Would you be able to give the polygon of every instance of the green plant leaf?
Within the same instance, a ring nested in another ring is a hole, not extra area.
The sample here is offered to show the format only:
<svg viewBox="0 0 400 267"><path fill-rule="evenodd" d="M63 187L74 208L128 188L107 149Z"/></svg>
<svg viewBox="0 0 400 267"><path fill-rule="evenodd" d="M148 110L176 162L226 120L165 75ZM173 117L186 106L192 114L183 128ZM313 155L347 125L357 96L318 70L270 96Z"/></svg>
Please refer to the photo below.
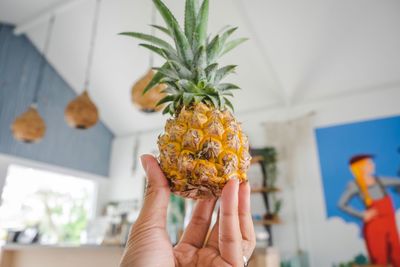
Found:
<svg viewBox="0 0 400 267"><path fill-rule="evenodd" d="M207 51L208 63L210 64L214 63L218 56L220 52L221 48L221 41L219 35L218 35L214 37L214 38L209 44L207 47Z"/></svg>
<svg viewBox="0 0 400 267"><path fill-rule="evenodd" d="M153 52L159 55L164 58L167 58L163 49L160 48L152 45L146 44L140 44L138 45L148 49Z"/></svg>
<svg viewBox="0 0 400 267"><path fill-rule="evenodd" d="M230 100L225 97L224 96L225 103L232 111L233 113L234 111L234 107Z"/></svg>
<svg viewBox="0 0 400 267"><path fill-rule="evenodd" d="M229 37L239 28L237 27L231 27L227 29L221 36L221 43L223 47Z"/></svg>
<svg viewBox="0 0 400 267"><path fill-rule="evenodd" d="M195 55L194 60L194 64L197 68L201 68L204 69L207 63L207 57L206 50L204 46L200 46L198 50Z"/></svg>
<svg viewBox="0 0 400 267"><path fill-rule="evenodd" d="M174 94L174 95L178 93L178 91L175 87L169 86L168 87L162 90L161 93L168 94Z"/></svg>
<svg viewBox="0 0 400 267"><path fill-rule="evenodd" d="M236 39L227 43L224 47L224 49L221 55L221 56L224 55L241 44L248 40L247 38L238 38L240 39Z"/></svg>
<svg viewBox="0 0 400 267"><path fill-rule="evenodd" d="M232 92L228 91L226 91L221 94L224 96L228 96L233 97L234 96Z"/></svg>
<svg viewBox="0 0 400 267"><path fill-rule="evenodd" d="M219 109L219 104L218 97L214 95L208 95L208 99L210 99L213 104L215 108Z"/></svg>
<svg viewBox="0 0 400 267"><path fill-rule="evenodd" d="M190 104L194 99L194 95L191 93L186 93L186 91L183 95L183 103L185 106L189 106Z"/></svg>
<svg viewBox="0 0 400 267"><path fill-rule="evenodd" d="M197 104L201 102L202 102L205 97L206 96L199 95L195 95L194 98L195 103Z"/></svg>
<svg viewBox="0 0 400 267"><path fill-rule="evenodd" d="M225 105L225 101L224 97L220 94L218 94L218 99L220 108L223 108Z"/></svg>
<svg viewBox="0 0 400 267"><path fill-rule="evenodd" d="M164 74L158 71L153 77L152 79L146 87L143 92L143 96L146 93L156 85L160 83L163 78L165 78ZM167 67L167 63L166 63L159 69L163 69Z"/></svg>
<svg viewBox="0 0 400 267"><path fill-rule="evenodd" d="M208 66L207 67L205 70L205 71L207 75L207 76L211 74L213 72L215 72L218 67L218 63L213 63L215 64L212 64Z"/></svg>
<svg viewBox="0 0 400 267"><path fill-rule="evenodd" d="M152 24L151 26L150 24L150 26L159 30L167 35L171 37L173 37L173 35L167 28L157 25Z"/></svg>
<svg viewBox="0 0 400 267"><path fill-rule="evenodd" d="M181 58L183 58L187 66L191 66L193 59L193 53L190 45L186 37L179 28L175 28L174 31L175 40L176 44L176 48Z"/></svg>
<svg viewBox="0 0 400 267"><path fill-rule="evenodd" d="M168 104L164 110L163 110L162 114L164 115L168 113L170 113L170 108L171 104L169 104L169 106Z"/></svg>
<svg viewBox="0 0 400 267"><path fill-rule="evenodd" d="M241 88L237 86L237 85L229 83L221 83L214 87L219 91L223 91L238 90Z"/></svg>
<svg viewBox="0 0 400 267"><path fill-rule="evenodd" d="M217 70L214 81L215 84L217 84L224 78L229 74L235 71L237 65L230 65L226 66Z"/></svg>
<svg viewBox="0 0 400 267"><path fill-rule="evenodd" d="M185 9L185 34L187 38L190 43L192 42L193 33L195 29L196 25L196 15L195 4L196 0L186 0Z"/></svg>
<svg viewBox="0 0 400 267"><path fill-rule="evenodd" d="M173 30L178 24L179 26L178 22L174 16L165 4L160 0L153 0L153 2L156 7L163 18L170 32L173 33Z"/></svg>
<svg viewBox="0 0 400 267"><path fill-rule="evenodd" d="M156 105L157 106L170 102L174 101L175 97L176 96L169 95L165 97L160 100Z"/></svg>
<svg viewBox="0 0 400 267"><path fill-rule="evenodd" d="M201 91L192 81L188 80L180 80L176 83L186 92L195 93L200 93Z"/></svg>
<svg viewBox="0 0 400 267"><path fill-rule="evenodd" d="M186 79L190 79L193 77L193 73L187 68L184 65L177 61L173 60L169 60L168 62L177 72L181 79L182 78Z"/></svg>
<svg viewBox="0 0 400 267"><path fill-rule="evenodd" d="M204 0L201 6L197 19L196 27L193 39L194 41L194 45L193 49L197 49L198 46L205 45L205 44L207 36L208 16L209 16L209 0Z"/></svg>
<svg viewBox="0 0 400 267"><path fill-rule="evenodd" d="M193 57L193 53L190 45L185 35L182 31L176 19L171 12L164 3L160 0L153 0L153 2L163 18L167 25L169 30L173 33L175 43L178 54L183 58L186 63L190 65Z"/></svg>
<svg viewBox="0 0 400 267"><path fill-rule="evenodd" d="M174 49L170 44L163 40L154 36L147 34L135 32L124 32L119 34L122 35L133 37L142 40L147 41L153 44L163 48L167 50L171 50L173 51Z"/></svg>

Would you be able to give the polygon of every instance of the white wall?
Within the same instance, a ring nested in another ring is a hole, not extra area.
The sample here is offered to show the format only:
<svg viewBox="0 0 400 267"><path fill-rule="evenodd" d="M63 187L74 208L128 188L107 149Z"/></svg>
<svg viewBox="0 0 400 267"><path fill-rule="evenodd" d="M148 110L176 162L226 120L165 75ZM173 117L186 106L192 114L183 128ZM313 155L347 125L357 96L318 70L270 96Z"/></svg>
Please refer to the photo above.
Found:
<svg viewBox="0 0 400 267"><path fill-rule="evenodd" d="M274 239L276 244L281 250L283 255L294 255L299 249L309 252L311 260L312 267L327 267L338 261L347 261L360 252L364 251L362 240L355 233L354 225L348 225L336 219L326 220L321 178L320 174L317 151L313 130L319 127L370 119L400 114L400 87L386 90L369 92L362 94L345 97L334 97L313 103L307 103L293 107L242 114L238 114L239 120L243 122L243 127L249 136L252 147L261 147L270 145L267 136L264 124L267 122L292 120L313 112L312 121L314 126L309 129L303 129L296 144L297 148L293 150L292 161L280 163L281 175L278 186L283 188L282 197L285 203L281 216L284 223L279 226L274 226ZM110 199L141 199L143 190L143 172L139 170L136 174L132 174L133 154L134 141L137 136L116 138L114 142L111 168L112 184ZM160 129L156 131L139 135L140 145L140 154L152 152L156 146L156 139ZM295 175L295 181L291 184L285 175L285 171ZM259 201L254 201L254 210L260 210Z"/></svg>
<svg viewBox="0 0 400 267"><path fill-rule="evenodd" d="M155 153L157 148L156 141L157 141L158 131L152 132L140 133L135 135L116 138L114 139L112 147L112 153L110 169L111 185L108 197L111 201L137 200L141 203L145 185L144 172L139 159L140 155ZM136 142L138 142L137 153L135 156L135 149ZM136 166L134 170L134 165Z"/></svg>

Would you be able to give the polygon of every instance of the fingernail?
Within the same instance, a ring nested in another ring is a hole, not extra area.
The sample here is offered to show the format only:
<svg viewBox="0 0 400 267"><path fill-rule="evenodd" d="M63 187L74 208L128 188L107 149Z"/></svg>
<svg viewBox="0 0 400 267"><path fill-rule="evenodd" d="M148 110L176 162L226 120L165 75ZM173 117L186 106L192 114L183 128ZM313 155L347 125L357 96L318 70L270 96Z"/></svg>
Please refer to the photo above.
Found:
<svg viewBox="0 0 400 267"><path fill-rule="evenodd" d="M147 161L145 160L145 156L147 155L142 155L140 158L143 168L145 171L146 173L147 171Z"/></svg>
<svg viewBox="0 0 400 267"><path fill-rule="evenodd" d="M234 178L229 179L233 181L234 181L234 182L237 186L239 183L240 182L238 178L234 177Z"/></svg>

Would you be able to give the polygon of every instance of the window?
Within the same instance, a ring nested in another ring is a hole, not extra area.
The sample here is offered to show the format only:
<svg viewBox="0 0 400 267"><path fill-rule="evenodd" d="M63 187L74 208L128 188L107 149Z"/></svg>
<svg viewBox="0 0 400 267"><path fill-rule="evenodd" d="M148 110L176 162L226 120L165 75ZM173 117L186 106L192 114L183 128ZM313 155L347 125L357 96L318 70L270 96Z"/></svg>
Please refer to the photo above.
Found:
<svg viewBox="0 0 400 267"><path fill-rule="evenodd" d="M88 180L52 172L34 169L16 165L9 165L6 181L1 198L0 215L0 227L3 231L3 239L5 238L4 233L7 230L22 230L32 227L38 229L40 236L40 242L46 244L64 243L71 244L79 244L81 231L85 230L88 221L94 212L96 185L94 182Z"/></svg>

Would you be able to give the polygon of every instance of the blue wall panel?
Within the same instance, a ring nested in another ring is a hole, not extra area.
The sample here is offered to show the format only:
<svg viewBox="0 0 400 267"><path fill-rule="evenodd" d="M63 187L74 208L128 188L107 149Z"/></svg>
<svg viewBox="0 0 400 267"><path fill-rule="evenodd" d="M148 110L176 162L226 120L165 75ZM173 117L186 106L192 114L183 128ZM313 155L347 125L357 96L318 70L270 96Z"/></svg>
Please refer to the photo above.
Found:
<svg viewBox="0 0 400 267"><path fill-rule="evenodd" d="M76 94L71 88L60 76L50 64L45 66L43 83L39 93L39 111L46 122L47 130L45 138L37 144L24 144L14 140L10 130L10 126L15 118L27 109L32 100L40 63L41 55L29 40L24 36L16 36L12 34L13 27L8 25L0 24L0 153L8 154L87 172L104 176L108 175L111 146L113 135L103 123L99 123L94 127L85 131L69 128L66 124L64 118L64 110L68 102L75 98Z"/></svg>

